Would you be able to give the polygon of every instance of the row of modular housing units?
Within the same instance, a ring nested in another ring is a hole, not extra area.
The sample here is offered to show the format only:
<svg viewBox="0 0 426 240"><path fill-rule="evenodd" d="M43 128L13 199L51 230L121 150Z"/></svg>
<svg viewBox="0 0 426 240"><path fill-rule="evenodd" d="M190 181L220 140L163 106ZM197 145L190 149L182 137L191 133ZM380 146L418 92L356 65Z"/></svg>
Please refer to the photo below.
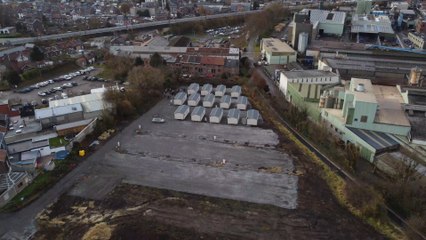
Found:
<svg viewBox="0 0 426 240"><path fill-rule="evenodd" d="M180 92L173 98L173 104L178 106L186 104L193 107L198 106L202 101L202 107L212 108L215 104L221 108L226 109L230 109L233 103L234 102L236 108L240 110L247 110L249 103L248 98L240 95L235 101L233 99L230 95L224 95L217 99L215 95L211 94L206 95L202 98L200 94L196 93L189 96L184 92Z"/></svg>
<svg viewBox="0 0 426 240"><path fill-rule="evenodd" d="M231 109L227 110L226 117L226 123L232 125L236 125L240 123L244 123L250 126L256 126L261 122L261 117L259 111L254 109L251 109L247 111L242 111L236 108ZM191 120L196 122L200 122L204 120L207 121L207 117L206 116L207 112L205 107L200 106L196 106L191 113ZM221 123L222 120L225 114L225 109L214 107L216 108L212 108L209 114L209 119L208 117L210 123ZM174 118L178 120L185 120L189 114L191 110L190 106L186 105L180 105L174 113ZM245 117L243 116L246 112Z"/></svg>

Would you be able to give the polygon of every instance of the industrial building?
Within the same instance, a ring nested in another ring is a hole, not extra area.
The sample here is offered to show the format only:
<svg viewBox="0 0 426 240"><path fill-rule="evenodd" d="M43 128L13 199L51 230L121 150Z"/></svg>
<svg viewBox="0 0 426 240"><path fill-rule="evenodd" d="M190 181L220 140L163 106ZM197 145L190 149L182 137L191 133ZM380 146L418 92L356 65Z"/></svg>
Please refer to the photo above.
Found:
<svg viewBox="0 0 426 240"><path fill-rule="evenodd" d="M313 31L313 25L310 20L310 12L298 12L293 15L293 21L289 24L288 29L289 36L288 37L290 40L293 47L298 47L299 45L299 40L298 40L301 33L307 33L308 35L308 43L310 43L312 39L316 39L316 32Z"/></svg>
<svg viewBox="0 0 426 240"><path fill-rule="evenodd" d="M278 39L272 38L263 38L260 45L261 47L261 52L265 59L268 64L287 64L292 62L296 62L297 54L297 52L287 44Z"/></svg>
<svg viewBox="0 0 426 240"><path fill-rule="evenodd" d="M203 120L204 116L205 116L206 110L205 108L201 106L198 106L194 108L191 114L191 119L192 121L196 121L199 122Z"/></svg>
<svg viewBox="0 0 426 240"><path fill-rule="evenodd" d="M399 145L395 139L396 136L406 138L410 135L411 126L402 108L403 99L395 86L372 85L370 80L364 79L352 78L347 90L338 89L329 91L328 100L335 103L325 104L333 107L329 108L320 102L320 107L322 107L322 117L326 121L328 126L346 143L351 143L357 145L360 149L360 153L362 157L372 162L375 155L390 150L398 148Z"/></svg>
<svg viewBox="0 0 426 240"><path fill-rule="evenodd" d="M114 105L104 100L104 94L105 88L101 88L101 92L97 92L63 99L49 101L49 108L52 108L62 106L66 106L74 104L81 104L83 111L83 115L84 119L92 119L101 116L105 110L112 111Z"/></svg>
<svg viewBox="0 0 426 240"><path fill-rule="evenodd" d="M193 94L188 97L188 101L187 101L189 106L197 106L199 103L201 99L201 98L200 94L196 93Z"/></svg>
<svg viewBox="0 0 426 240"><path fill-rule="evenodd" d="M246 110L248 105L248 98L244 96L240 96L237 101L237 109L244 110Z"/></svg>
<svg viewBox="0 0 426 240"><path fill-rule="evenodd" d="M213 108L211 112L210 113L209 119L210 123L220 123L223 116L223 109L221 108Z"/></svg>
<svg viewBox="0 0 426 240"><path fill-rule="evenodd" d="M234 85L231 89L231 96L232 98L236 98L240 97L240 96L242 92L241 86L237 85Z"/></svg>
<svg viewBox="0 0 426 240"><path fill-rule="evenodd" d="M178 107L174 113L174 118L178 120L184 120L186 118L190 111L190 107L187 105L182 105Z"/></svg>
<svg viewBox="0 0 426 240"><path fill-rule="evenodd" d="M229 109L231 105L231 96L227 95L226 95L222 96L222 97L220 101L220 108L227 109Z"/></svg>
<svg viewBox="0 0 426 240"><path fill-rule="evenodd" d="M335 73L330 71L318 70L298 70L294 71L282 71L280 75L279 88L286 97L288 94L288 85L294 83L299 89L300 92L303 84L312 85L319 85L315 87L320 89L321 85L336 84L340 83L340 79L339 75ZM314 94L318 91L313 91L308 88L308 95ZM314 97L319 99L319 95L316 97ZM309 96L305 96L309 98Z"/></svg>
<svg viewBox="0 0 426 240"><path fill-rule="evenodd" d="M366 15L371 13L372 7L372 1L370 0L358 0L357 3L355 13L359 15L364 14Z"/></svg>
<svg viewBox="0 0 426 240"><path fill-rule="evenodd" d="M342 36L343 34L346 17L346 12L333 11L314 9L304 9L300 12L308 13L309 17L310 17L310 21L313 26L313 31L317 32L320 36L325 35Z"/></svg>
<svg viewBox="0 0 426 240"><path fill-rule="evenodd" d="M415 48L422 49L426 49L426 35L414 32L409 32L408 34L408 38L413 44Z"/></svg>
<svg viewBox="0 0 426 240"><path fill-rule="evenodd" d="M228 110L227 121L227 123L231 125L237 125L239 123L240 115L240 110L235 108Z"/></svg>
<svg viewBox="0 0 426 240"><path fill-rule="evenodd" d="M374 84L393 85L400 85L404 83L405 76L409 74L412 67L417 66L424 71L426 71L426 61L407 59L408 58L394 59L388 62L386 56L375 56L374 58L369 56L358 56L354 57L348 56L344 58L337 56L326 56L320 58L318 62L318 69L330 70L339 74L342 79L351 79L351 77L360 78L366 78L371 80Z"/></svg>
<svg viewBox="0 0 426 240"><path fill-rule="evenodd" d="M259 123L260 118L260 114L258 110L252 109L251 109L247 111L247 125L253 126L257 126Z"/></svg>
<svg viewBox="0 0 426 240"><path fill-rule="evenodd" d="M81 103L70 104L70 105L47 108L37 109L35 111L35 119L41 122L43 128L50 127L59 124L67 123L82 120L84 119L83 114L83 109Z"/></svg>
<svg viewBox="0 0 426 240"><path fill-rule="evenodd" d="M210 94L212 92L213 88L211 84L204 84L201 89L201 96L204 96Z"/></svg>
<svg viewBox="0 0 426 240"><path fill-rule="evenodd" d="M221 97L225 95L226 91L226 86L221 84L222 85L218 85L215 89L215 96L219 96Z"/></svg>
<svg viewBox="0 0 426 240"><path fill-rule="evenodd" d="M200 88L199 84L197 83L193 83L191 84L190 84L187 90L188 95L192 95L193 94L198 93L198 92Z"/></svg>
<svg viewBox="0 0 426 240"><path fill-rule="evenodd" d="M209 107L209 108L213 107L213 106L215 102L215 95L214 95L210 93L211 94L206 95L203 99L203 107Z"/></svg>
<svg viewBox="0 0 426 240"><path fill-rule="evenodd" d="M391 22L388 16L384 15L377 15L379 16L368 14L370 15L360 15L356 14L352 16L351 27L351 38L356 40L357 43L370 43L377 44L377 38L380 36L381 40L386 39L393 39L395 36L394 31L391 25Z"/></svg>
<svg viewBox="0 0 426 240"><path fill-rule="evenodd" d="M176 105L181 105L185 104L185 103L187 99L187 94L184 92L180 92L176 94L173 100L173 104Z"/></svg>

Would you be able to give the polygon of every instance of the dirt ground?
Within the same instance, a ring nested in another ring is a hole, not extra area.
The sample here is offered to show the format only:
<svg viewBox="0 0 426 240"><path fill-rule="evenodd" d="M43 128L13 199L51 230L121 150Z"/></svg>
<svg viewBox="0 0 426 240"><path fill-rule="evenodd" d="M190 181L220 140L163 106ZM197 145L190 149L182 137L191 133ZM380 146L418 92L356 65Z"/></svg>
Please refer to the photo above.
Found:
<svg viewBox="0 0 426 240"><path fill-rule="evenodd" d="M122 184L118 186L102 200L90 200L68 195L64 195L52 206L40 214L37 221L39 229L34 238L39 239L385 239L370 227L354 217L347 211L338 205L323 181L315 172L312 165L307 164L298 167L306 169L306 175L299 177L299 187L304 191L299 191L298 208L294 210L281 208L270 205L264 205L184 193L126 184Z"/></svg>

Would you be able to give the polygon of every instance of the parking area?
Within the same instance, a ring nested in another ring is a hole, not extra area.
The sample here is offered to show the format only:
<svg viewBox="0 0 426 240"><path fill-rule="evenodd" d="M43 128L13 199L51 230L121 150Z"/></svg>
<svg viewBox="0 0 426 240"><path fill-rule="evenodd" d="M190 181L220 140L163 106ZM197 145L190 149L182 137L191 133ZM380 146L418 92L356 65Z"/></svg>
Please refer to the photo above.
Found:
<svg viewBox="0 0 426 240"><path fill-rule="evenodd" d="M71 195L75 195L90 198L94 196L98 199L107 193L111 187L107 182L109 176L113 175L124 182L134 184L223 198L274 205L294 210L297 206L297 186L298 178L294 173L293 159L287 154L274 149L279 142L278 137L272 130L242 126L231 126L227 125L175 120L173 115L175 108L169 101L163 100L148 112L133 123L112 140L119 142L120 150L108 149L102 156L92 175L82 181L71 191ZM165 119L164 123L153 123L152 118L157 115L161 115ZM99 186L108 186L107 191ZM138 131L140 125L142 131Z"/></svg>
<svg viewBox="0 0 426 240"><path fill-rule="evenodd" d="M56 77L57 78L48 79L28 87L10 91L1 92L0 97L9 99L13 104L20 103L22 104L27 103L48 104L49 99L59 99L79 95L86 93L90 93L90 89L102 87L102 85L111 84L106 80L97 78L89 80L87 78L96 76L102 69L94 68L79 75L71 76L68 74Z"/></svg>

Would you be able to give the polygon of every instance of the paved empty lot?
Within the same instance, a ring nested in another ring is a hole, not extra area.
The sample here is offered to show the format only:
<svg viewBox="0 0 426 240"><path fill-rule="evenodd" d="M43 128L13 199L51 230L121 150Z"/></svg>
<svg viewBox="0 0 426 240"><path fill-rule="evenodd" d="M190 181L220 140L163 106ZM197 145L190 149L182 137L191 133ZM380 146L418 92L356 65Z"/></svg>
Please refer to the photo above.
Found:
<svg viewBox="0 0 426 240"><path fill-rule="evenodd" d="M75 187L71 190L70 194L85 197L99 199L109 192L118 180L130 183L216 197L247 201L257 203L270 204L286 208L293 209L297 207L297 176L289 174L293 169L293 164L290 156L273 148L278 142L277 135L271 130L241 126L234 126L173 120L173 113L176 108L164 100L130 126L128 134L120 139L121 153L109 148L102 159L98 159L99 164L95 168L92 175L84 179ZM162 124L151 123L151 117L155 114L160 114L166 118L166 123ZM283 171L278 173L270 173L260 169L278 167ZM142 128L142 135L135 132L139 124Z"/></svg>

